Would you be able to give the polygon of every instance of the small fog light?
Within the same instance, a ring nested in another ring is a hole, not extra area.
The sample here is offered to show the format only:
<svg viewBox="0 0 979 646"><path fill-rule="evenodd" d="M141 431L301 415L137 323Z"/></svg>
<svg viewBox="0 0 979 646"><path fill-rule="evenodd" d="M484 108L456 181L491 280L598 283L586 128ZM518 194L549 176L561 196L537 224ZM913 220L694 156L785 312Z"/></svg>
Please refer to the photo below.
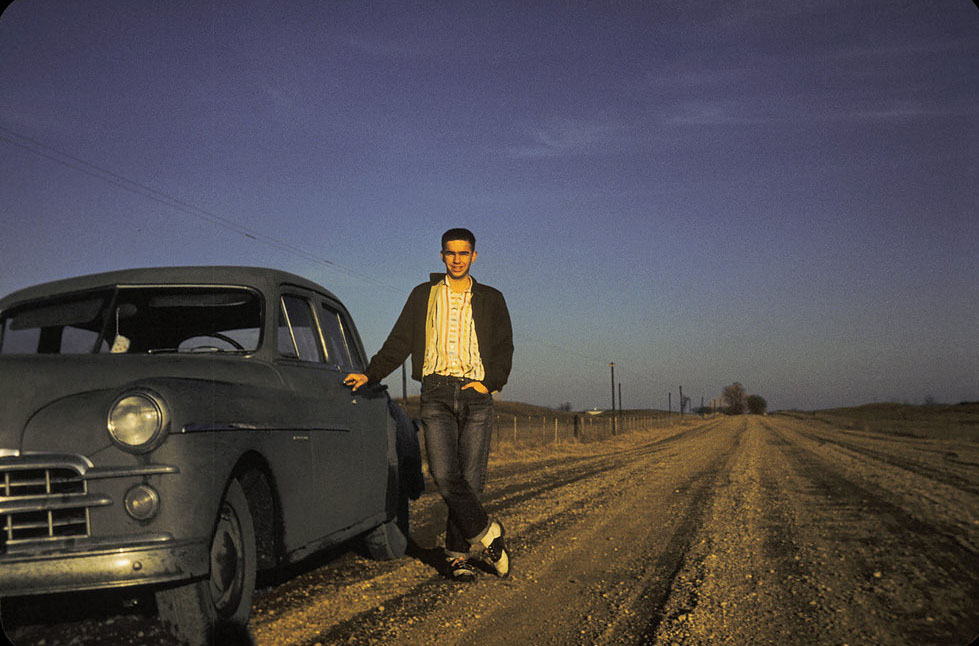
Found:
<svg viewBox="0 0 979 646"><path fill-rule="evenodd" d="M129 515L135 519L141 521L148 520L155 516L158 512L160 499L158 493L150 486L145 484L141 484L133 487L126 493L124 501L126 510Z"/></svg>

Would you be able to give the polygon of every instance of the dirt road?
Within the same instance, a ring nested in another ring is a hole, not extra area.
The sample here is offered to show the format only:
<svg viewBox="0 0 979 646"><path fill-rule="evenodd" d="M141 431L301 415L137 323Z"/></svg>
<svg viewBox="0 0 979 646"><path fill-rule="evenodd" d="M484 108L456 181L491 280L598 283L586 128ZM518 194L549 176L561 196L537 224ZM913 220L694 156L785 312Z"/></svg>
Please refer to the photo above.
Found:
<svg viewBox="0 0 979 646"><path fill-rule="evenodd" d="M259 646L334 644L902 644L968 644L979 627L979 443L919 439L837 428L806 418L741 416L687 421L594 444L551 447L545 452L494 456L486 497L489 511L505 521L514 555L514 574L502 581L486 573L474 584L456 584L435 573L444 505L430 492L413 504L413 548L410 557L387 563L372 562L354 552L336 555L258 593L251 628ZM167 644L156 622L137 612L68 624L12 626L11 635L19 646L98 643Z"/></svg>

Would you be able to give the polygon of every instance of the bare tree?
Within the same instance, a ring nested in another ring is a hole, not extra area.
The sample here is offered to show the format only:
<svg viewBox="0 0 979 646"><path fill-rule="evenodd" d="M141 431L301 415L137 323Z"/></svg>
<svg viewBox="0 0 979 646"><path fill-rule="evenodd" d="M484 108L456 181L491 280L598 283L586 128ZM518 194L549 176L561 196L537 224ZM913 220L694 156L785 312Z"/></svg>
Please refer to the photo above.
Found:
<svg viewBox="0 0 979 646"><path fill-rule="evenodd" d="M724 404L724 413L731 415L742 414L746 411L747 405L747 395L742 383L735 382L730 385L725 387L722 392L722 397Z"/></svg>

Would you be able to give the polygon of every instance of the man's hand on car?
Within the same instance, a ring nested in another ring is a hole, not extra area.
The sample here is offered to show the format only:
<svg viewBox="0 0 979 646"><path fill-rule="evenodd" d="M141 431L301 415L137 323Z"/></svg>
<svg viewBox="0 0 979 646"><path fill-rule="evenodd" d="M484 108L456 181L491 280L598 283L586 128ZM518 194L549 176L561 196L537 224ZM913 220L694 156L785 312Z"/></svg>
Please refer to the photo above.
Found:
<svg viewBox="0 0 979 646"><path fill-rule="evenodd" d="M356 391L360 387L367 383L368 378L365 374L359 373L351 373L346 376L343 381L344 385L352 386L352 391Z"/></svg>

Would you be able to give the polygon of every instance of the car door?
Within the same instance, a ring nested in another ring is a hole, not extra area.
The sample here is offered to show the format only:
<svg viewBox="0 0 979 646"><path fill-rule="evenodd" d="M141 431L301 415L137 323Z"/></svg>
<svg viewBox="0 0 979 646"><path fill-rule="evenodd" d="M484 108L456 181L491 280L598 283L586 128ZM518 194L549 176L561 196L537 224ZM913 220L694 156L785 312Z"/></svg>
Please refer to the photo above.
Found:
<svg viewBox="0 0 979 646"><path fill-rule="evenodd" d="M324 347L314 306L316 295L297 288L287 288L281 293L278 338L278 365L291 388L295 407L293 414L297 432L301 432L311 444L312 466L312 481L303 493L309 513L306 523L316 536L324 536L350 527L364 516L360 501L362 443L356 425L351 423L353 402L349 389L343 385L339 365L330 358Z"/></svg>
<svg viewBox="0 0 979 646"><path fill-rule="evenodd" d="M388 483L388 399L385 386L377 385L362 386L356 393L351 393L350 423L352 431L360 438L362 451L360 467L361 473L361 483L358 494L365 516L373 515L385 510L386 494ZM329 361L336 362L342 376L352 372L364 372L367 364L356 332L348 313L336 302L324 298L319 301L317 312Z"/></svg>

